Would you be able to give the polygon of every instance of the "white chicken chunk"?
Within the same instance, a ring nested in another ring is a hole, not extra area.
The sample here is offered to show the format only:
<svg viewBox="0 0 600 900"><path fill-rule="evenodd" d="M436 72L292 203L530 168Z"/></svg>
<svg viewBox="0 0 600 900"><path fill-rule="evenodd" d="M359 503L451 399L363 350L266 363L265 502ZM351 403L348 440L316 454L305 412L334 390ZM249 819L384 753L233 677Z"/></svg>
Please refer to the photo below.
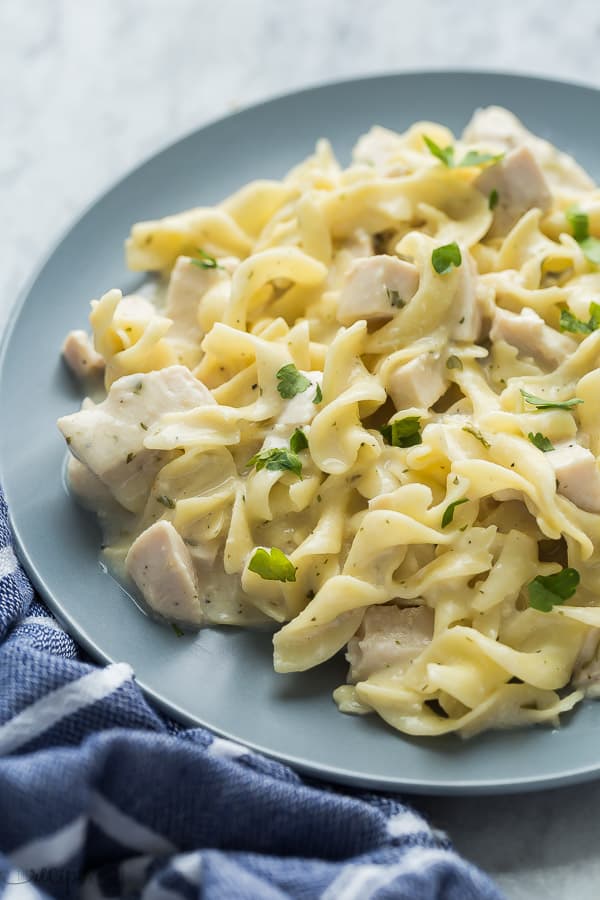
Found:
<svg viewBox="0 0 600 900"><path fill-rule="evenodd" d="M353 150L353 162L377 166L384 165L389 159L395 155L402 146L402 138L395 132L380 126L373 126L368 132L360 137Z"/></svg>
<svg viewBox="0 0 600 900"><path fill-rule="evenodd" d="M62 353L67 364L76 376L81 379L102 373L105 365L103 357L95 349L89 335L84 330L71 330L63 342Z"/></svg>
<svg viewBox="0 0 600 900"><path fill-rule="evenodd" d="M517 349L521 355L532 357L540 363L554 368L577 348L576 342L566 335L561 334L545 324L542 318L533 310L529 308L524 308L519 315L498 307L495 312L490 335L491 341L504 341Z"/></svg>
<svg viewBox="0 0 600 900"><path fill-rule="evenodd" d="M513 113L497 105L476 110L463 132L462 138L465 142L475 144L480 143L495 146L500 150L506 151L521 146L530 135L530 133Z"/></svg>
<svg viewBox="0 0 600 900"><path fill-rule="evenodd" d="M166 413L184 411L216 402L206 387L183 366L172 366L161 370L137 375L124 376L113 383L105 400L99 404L58 419L58 426L65 438L73 455L88 467L108 488L119 503L131 512L141 512L156 474L168 457L159 451L145 449L144 442L148 429Z"/></svg>
<svg viewBox="0 0 600 900"><path fill-rule="evenodd" d="M559 188L590 190L594 188L594 182L572 157L560 151L549 142L531 133L519 120L515 115L502 107L492 106L476 111L463 133L463 139L466 143L478 145L495 152L507 152L519 147L526 147L533 152L550 184Z"/></svg>
<svg viewBox="0 0 600 900"><path fill-rule="evenodd" d="M170 331L170 337L184 338L189 341L199 341L202 336L198 321L198 307L203 295L216 284L230 280L230 275L225 265L238 262L231 259L219 261L219 267L203 268L187 256L179 256L170 277L167 293L165 315L173 320L173 325Z"/></svg>
<svg viewBox="0 0 600 900"><path fill-rule="evenodd" d="M407 667L430 644L433 634L433 611L425 606L405 608L401 609L395 606L374 606L367 609L358 633L348 644L346 658L350 664L349 676L348 680L353 683L365 680L371 675L393 665Z"/></svg>
<svg viewBox="0 0 600 900"><path fill-rule="evenodd" d="M545 457L554 469L557 480L557 491L583 510L594 513L600 513L600 470L594 456L591 451L577 444L572 444L546 453Z"/></svg>
<svg viewBox="0 0 600 900"><path fill-rule="evenodd" d="M488 198L495 192L495 203L492 223L488 233L489 237L504 236L526 212L533 208L546 212L552 204L552 195L546 179L531 150L524 146L509 153L502 161L485 169L475 182L476 188Z"/></svg>
<svg viewBox="0 0 600 900"><path fill-rule="evenodd" d="M172 524L164 519L148 527L132 544L126 558L126 569L152 610L166 618L196 624L202 624L204 617L194 565L188 549L183 540Z"/></svg>
<svg viewBox="0 0 600 900"><path fill-rule="evenodd" d="M337 315L338 321L347 325L361 319L388 319L393 317L397 311L409 302L417 291L419 284L419 274L417 268L412 264L393 256L385 255L379 255L355 261L349 269L340 293Z"/></svg>
<svg viewBox="0 0 600 900"><path fill-rule="evenodd" d="M422 353L409 362L399 366L390 376L387 387L387 391L393 402L396 409L400 410L412 407L429 408L441 398L449 386L449 381L446 376L447 369L438 354Z"/></svg>
<svg viewBox="0 0 600 900"><path fill-rule="evenodd" d="M69 488L75 495L82 506L101 515L114 512L119 509L118 505L106 485L82 463L74 457L70 455L67 465L67 477Z"/></svg>

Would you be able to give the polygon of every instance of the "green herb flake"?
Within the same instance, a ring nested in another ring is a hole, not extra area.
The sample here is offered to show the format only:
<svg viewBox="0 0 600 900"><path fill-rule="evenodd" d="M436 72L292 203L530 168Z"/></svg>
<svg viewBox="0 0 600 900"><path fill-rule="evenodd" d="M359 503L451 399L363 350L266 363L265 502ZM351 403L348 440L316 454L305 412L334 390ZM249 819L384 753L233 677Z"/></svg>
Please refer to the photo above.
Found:
<svg viewBox="0 0 600 900"><path fill-rule="evenodd" d="M184 632L177 624L173 623L171 623L171 627L173 631L178 638L183 637L185 633Z"/></svg>
<svg viewBox="0 0 600 900"><path fill-rule="evenodd" d="M584 253L584 254L589 261L596 265L600 265L600 239L590 236L580 242L580 246Z"/></svg>
<svg viewBox="0 0 600 900"><path fill-rule="evenodd" d="M461 370L463 369L463 364L460 358L456 355L452 355L447 358L446 364L446 368L450 370L454 369Z"/></svg>
<svg viewBox="0 0 600 900"><path fill-rule="evenodd" d="M148 426L143 422L139 422L140 426L144 431L148 431Z"/></svg>
<svg viewBox="0 0 600 900"><path fill-rule="evenodd" d="M457 165L457 167L474 167L497 163L503 159L505 153L496 154L484 153L474 150L470 150Z"/></svg>
<svg viewBox="0 0 600 900"><path fill-rule="evenodd" d="M551 401L544 398L540 398L529 393L520 388L520 392L526 402L540 410L551 409L556 409L569 410L585 401L579 398L574 398L564 401Z"/></svg>
<svg viewBox="0 0 600 900"><path fill-rule="evenodd" d="M223 268L219 264L216 258L208 254L202 248L197 248L195 252L198 258L196 259L191 259L191 264L202 269L219 269Z"/></svg>
<svg viewBox="0 0 600 900"><path fill-rule="evenodd" d="M432 155L442 162L446 167L451 168L454 166L454 147L450 145L446 148L442 148L430 138L426 135L422 135L424 142Z"/></svg>
<svg viewBox="0 0 600 900"><path fill-rule="evenodd" d="M135 394L140 394L143 388L143 384L140 380L135 386L133 390L134 395Z"/></svg>
<svg viewBox="0 0 600 900"><path fill-rule="evenodd" d="M485 438L480 431L471 426L463 426L462 430L467 433L468 433L481 443L485 447L483 448L489 449L491 445L489 441Z"/></svg>
<svg viewBox="0 0 600 900"><path fill-rule="evenodd" d="M553 451L555 448L549 438L548 438L538 431L537 433L529 432L528 434L528 438L533 445L543 452Z"/></svg>
<svg viewBox="0 0 600 900"><path fill-rule="evenodd" d="M576 207L572 205L565 213L566 220L573 230L573 236L578 243L580 243L588 238L589 234L589 218L587 214Z"/></svg>
<svg viewBox="0 0 600 900"><path fill-rule="evenodd" d="M567 222L571 226L574 238L580 246L587 259L595 265L600 265L600 239L589 235L589 219L588 214L573 206L566 210L565 215Z"/></svg>
<svg viewBox="0 0 600 900"><path fill-rule="evenodd" d="M277 389L280 395L284 399L290 399L300 393L304 392L311 386L311 382L307 377L300 373L295 365L292 363L282 367L276 374L278 382Z"/></svg>
<svg viewBox="0 0 600 900"><path fill-rule="evenodd" d="M443 514L441 523L441 527L444 528L451 524L453 520L456 507L465 503L468 502L468 498L463 498L458 500L454 501L448 505Z"/></svg>
<svg viewBox="0 0 600 900"><path fill-rule="evenodd" d="M492 163L497 163L504 157L504 153L496 154L483 153L476 150L471 150L467 152L460 162L455 163L455 149L452 145L442 148L434 141L426 135L422 135L424 142L432 155L438 159L442 164L448 168L459 168L483 166Z"/></svg>
<svg viewBox="0 0 600 900"><path fill-rule="evenodd" d="M380 430L385 442L392 446L405 448L420 444L422 443L420 428L420 417L407 417L400 420L396 420L382 427Z"/></svg>
<svg viewBox="0 0 600 900"><path fill-rule="evenodd" d="M169 509L175 509L176 504L172 498L166 495L161 495L156 497L157 502L161 503L164 506Z"/></svg>
<svg viewBox="0 0 600 900"><path fill-rule="evenodd" d="M321 403L323 398L321 386L317 384L316 389L316 391L314 397L312 401L315 404L319 404Z"/></svg>
<svg viewBox="0 0 600 900"><path fill-rule="evenodd" d="M587 323L579 319L569 310L561 310L560 317L560 330L574 333L589 334L596 330L600 327L600 304L592 302L589 308L589 313L590 317Z"/></svg>
<svg viewBox="0 0 600 900"><path fill-rule="evenodd" d="M538 576L528 584L529 606L542 612L550 612L555 605L561 605L574 594L580 581L579 572L573 568L563 568L560 572L547 576Z"/></svg>
<svg viewBox="0 0 600 900"><path fill-rule="evenodd" d="M296 582L296 568L288 557L279 549L274 547L269 550L262 548L257 548L253 554L248 564L248 569L266 580L271 580L285 582Z"/></svg>
<svg viewBox="0 0 600 900"><path fill-rule="evenodd" d="M285 448L275 448L262 451L256 454L246 463L246 467L255 467L258 472L264 468L270 471L291 471L299 478L301 478L302 464L296 453L290 451Z"/></svg>
<svg viewBox="0 0 600 900"><path fill-rule="evenodd" d="M447 274L454 267L459 267L462 262L462 258L460 249L456 241L452 243L435 248L432 253L432 264L435 271L441 275Z"/></svg>
<svg viewBox="0 0 600 900"><path fill-rule="evenodd" d="M66 439L66 443L67 445L71 445L72 441L72 438L69 436L67 436Z"/></svg>
<svg viewBox="0 0 600 900"><path fill-rule="evenodd" d="M497 189L493 189L489 194L488 203L489 210L492 211L495 209L498 204L499 200L499 194Z"/></svg>
<svg viewBox="0 0 600 900"><path fill-rule="evenodd" d="M128 464L134 459L136 454L133 452L129 452L127 455L126 460L126 464Z"/></svg>
<svg viewBox="0 0 600 900"><path fill-rule="evenodd" d="M560 327L561 331L567 331L571 333L576 333L589 334L595 329L588 324L579 319L572 313L568 310L561 310L560 317Z"/></svg>
<svg viewBox="0 0 600 900"><path fill-rule="evenodd" d="M297 427L290 439L290 449L292 453L296 454L308 448L308 440L304 432Z"/></svg>
<svg viewBox="0 0 600 900"><path fill-rule="evenodd" d="M386 293L389 301L392 307L400 309L404 308L406 304L404 300L401 297L398 291L392 289L386 288Z"/></svg>

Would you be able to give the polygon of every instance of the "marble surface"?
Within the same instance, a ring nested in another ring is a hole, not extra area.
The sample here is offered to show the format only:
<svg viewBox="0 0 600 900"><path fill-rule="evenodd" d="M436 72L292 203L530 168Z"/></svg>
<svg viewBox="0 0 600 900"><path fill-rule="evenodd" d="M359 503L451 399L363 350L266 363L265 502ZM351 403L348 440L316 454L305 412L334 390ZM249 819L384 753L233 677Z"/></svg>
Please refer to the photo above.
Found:
<svg viewBox="0 0 600 900"><path fill-rule="evenodd" d="M568 12L554 0L520 0L519 4L473 3L468 0L378 0L374 14L359 0L221 0L217 3L187 0L0 0L0 331L14 299L39 259L73 218L105 187L153 151L206 121L270 95L328 80L384 71L426 68L482 68L548 75L600 84L600 7L588 0L570 0ZM438 827L446 829L461 851L493 875L511 900L596 900L600 893L600 783L528 795L484 798L413 798Z"/></svg>

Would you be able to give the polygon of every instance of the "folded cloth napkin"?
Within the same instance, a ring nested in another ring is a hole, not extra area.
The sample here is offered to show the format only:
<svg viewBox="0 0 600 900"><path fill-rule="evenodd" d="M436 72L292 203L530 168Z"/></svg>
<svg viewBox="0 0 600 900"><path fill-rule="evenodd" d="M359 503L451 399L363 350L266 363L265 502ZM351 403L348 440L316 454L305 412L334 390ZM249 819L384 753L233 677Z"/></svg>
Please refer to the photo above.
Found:
<svg viewBox="0 0 600 900"><path fill-rule="evenodd" d="M158 714L145 700L128 665L121 662L102 668L84 661L76 645L36 596L14 553L3 496L0 491L0 897L131 898L233 900L237 898L351 900L374 898L409 898L413 900L499 900L501 894L484 874L458 856L446 839L400 800L308 782L286 767L200 728L184 728Z"/></svg>

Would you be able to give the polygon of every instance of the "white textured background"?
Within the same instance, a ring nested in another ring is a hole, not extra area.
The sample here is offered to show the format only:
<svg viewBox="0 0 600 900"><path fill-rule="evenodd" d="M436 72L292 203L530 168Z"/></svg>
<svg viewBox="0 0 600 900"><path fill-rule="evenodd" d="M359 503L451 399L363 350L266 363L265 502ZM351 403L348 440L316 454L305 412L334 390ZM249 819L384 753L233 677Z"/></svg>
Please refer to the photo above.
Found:
<svg viewBox="0 0 600 900"><path fill-rule="evenodd" d="M153 151L206 121L270 95L328 80L386 71L425 68L485 68L583 80L600 87L600 5L594 0L522 0L510 4L496 0L376 0L212 0L0 0L0 330L15 296L41 256L71 220L104 188ZM600 786L590 785L529 796L484 799L418 800L437 825L447 829L461 851L492 873L512 900L598 900L600 892Z"/></svg>

